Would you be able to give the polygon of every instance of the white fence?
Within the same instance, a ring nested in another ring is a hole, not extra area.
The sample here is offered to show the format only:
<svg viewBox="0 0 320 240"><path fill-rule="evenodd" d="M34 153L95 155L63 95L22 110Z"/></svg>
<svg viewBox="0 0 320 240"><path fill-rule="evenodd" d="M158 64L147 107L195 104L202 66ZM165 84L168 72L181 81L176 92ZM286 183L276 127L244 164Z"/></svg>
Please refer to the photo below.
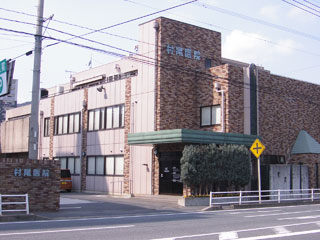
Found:
<svg viewBox="0 0 320 240"><path fill-rule="evenodd" d="M29 214L29 201L28 194L14 195L4 195L0 194L0 216L1 216L3 212L26 212L26 214ZM23 209L5 209L4 211L3 206L6 205L25 205L25 208ZM3 201L3 198L8 198L6 199L14 198L15 200L17 199L24 198L24 201L17 201L13 202L7 201Z"/></svg>
<svg viewBox="0 0 320 240"><path fill-rule="evenodd" d="M261 203L277 203L295 201L309 201L313 202L315 200L320 200L320 189L304 189L282 190L261 190ZM229 192L210 192L210 201L209 206L222 205L227 205L234 204L238 205L247 204L254 204L259 203L259 191L233 191Z"/></svg>

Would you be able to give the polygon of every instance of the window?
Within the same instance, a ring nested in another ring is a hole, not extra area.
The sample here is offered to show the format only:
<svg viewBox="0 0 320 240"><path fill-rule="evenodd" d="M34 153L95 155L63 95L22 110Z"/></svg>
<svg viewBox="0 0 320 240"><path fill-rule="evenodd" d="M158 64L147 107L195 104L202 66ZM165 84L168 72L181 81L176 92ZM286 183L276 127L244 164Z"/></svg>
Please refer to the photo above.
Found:
<svg viewBox="0 0 320 240"><path fill-rule="evenodd" d="M54 135L69 134L74 133L78 133L80 130L80 113L74 113L70 114L59 116L54 117Z"/></svg>
<svg viewBox="0 0 320 240"><path fill-rule="evenodd" d="M115 158L115 175L123 175L124 165L124 157L122 156L118 156L116 157Z"/></svg>
<svg viewBox="0 0 320 240"><path fill-rule="evenodd" d="M95 173L95 157L88 157L88 164L87 171L88 175L94 175Z"/></svg>
<svg viewBox="0 0 320 240"><path fill-rule="evenodd" d="M211 59L206 58L205 61L205 69L208 69L212 67L212 63Z"/></svg>
<svg viewBox="0 0 320 240"><path fill-rule="evenodd" d="M60 160L61 165L61 169L69 169L71 174L80 174L80 158L78 157L60 157L58 158L54 158L54 160Z"/></svg>
<svg viewBox="0 0 320 240"><path fill-rule="evenodd" d="M119 176L123 175L124 171L124 157L122 156L99 156L93 157L95 156L92 156L88 157L88 163L87 174L90 175L102 175L115 176L113 175Z"/></svg>
<svg viewBox="0 0 320 240"><path fill-rule="evenodd" d="M124 127L124 104L120 105L102 108L90 110L88 113L88 131L100 130Z"/></svg>
<svg viewBox="0 0 320 240"><path fill-rule="evenodd" d="M201 126L209 126L219 124L221 123L221 109L220 105L213 105L215 106L201 107Z"/></svg>
<svg viewBox="0 0 320 240"><path fill-rule="evenodd" d="M107 110L107 129L112 128L113 124L112 123L112 116L113 110L112 112L112 107L108 107Z"/></svg>
<svg viewBox="0 0 320 240"><path fill-rule="evenodd" d="M114 173L114 157L112 156L108 157L106 157L106 175L113 175Z"/></svg>
<svg viewBox="0 0 320 240"><path fill-rule="evenodd" d="M49 136L50 132L49 133L50 125L50 118L45 118L44 121L44 134L45 138L47 136Z"/></svg>

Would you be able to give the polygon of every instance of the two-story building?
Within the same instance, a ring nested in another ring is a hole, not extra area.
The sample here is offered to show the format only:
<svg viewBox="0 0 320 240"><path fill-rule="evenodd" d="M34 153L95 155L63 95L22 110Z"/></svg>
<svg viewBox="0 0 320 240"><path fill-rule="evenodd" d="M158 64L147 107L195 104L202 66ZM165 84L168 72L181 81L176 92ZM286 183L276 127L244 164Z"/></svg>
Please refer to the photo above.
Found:
<svg viewBox="0 0 320 240"><path fill-rule="evenodd" d="M292 147L296 142L298 134L303 130L316 140L320 141L320 129L318 119L320 119L320 86L275 75L260 67L227 59L221 58L221 33L161 17L140 25L138 52L121 60L71 75L70 82L48 90L48 94L43 94L39 108L39 159L61 160L61 168L70 168L75 189L113 193L152 194L183 194L183 185L180 180L180 158L185 144L243 144L249 147L258 135L266 147L262 163L303 163L309 166L310 186L317 187L319 183L317 167L320 159L314 150L292 152ZM24 156L28 150L28 106L8 111L6 123L2 124L1 151L9 156ZM253 177L256 162L252 160Z"/></svg>

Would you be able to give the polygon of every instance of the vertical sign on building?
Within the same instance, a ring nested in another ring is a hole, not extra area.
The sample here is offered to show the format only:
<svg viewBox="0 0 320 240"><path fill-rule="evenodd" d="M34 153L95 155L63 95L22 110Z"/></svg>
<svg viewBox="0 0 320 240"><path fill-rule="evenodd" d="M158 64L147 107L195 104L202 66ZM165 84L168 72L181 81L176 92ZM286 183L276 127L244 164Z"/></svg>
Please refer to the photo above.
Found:
<svg viewBox="0 0 320 240"><path fill-rule="evenodd" d="M0 96L6 95L8 92L7 75L7 62L5 58L4 60L0 61Z"/></svg>

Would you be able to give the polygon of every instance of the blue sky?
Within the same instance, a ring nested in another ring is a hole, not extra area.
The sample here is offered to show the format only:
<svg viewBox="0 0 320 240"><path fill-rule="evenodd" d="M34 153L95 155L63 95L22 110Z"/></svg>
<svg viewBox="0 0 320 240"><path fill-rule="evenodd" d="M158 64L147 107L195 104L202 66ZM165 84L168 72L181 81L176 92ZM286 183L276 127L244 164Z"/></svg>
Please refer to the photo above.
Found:
<svg viewBox="0 0 320 240"><path fill-rule="evenodd" d="M107 34L96 33L86 36L87 38L133 52L138 38L138 25L159 16L163 16L217 31L222 32L222 56L228 58L258 65L263 67L273 73L313 83L320 84L320 9L313 5L308 5L315 9L316 16L301 10L281 0L198 0L200 1L179 8L106 30L105 32L118 35L114 36ZM53 19L93 29L99 29L186 2L186 0L90 0L44 0L44 16L48 18L54 13ZM41 77L41 87L46 88L69 82L70 72L78 72L88 69L88 64L91 58L93 67L118 59L112 56L94 51L62 43L49 47L44 47L56 41L48 40L43 40L43 47ZM5 19L15 20L36 24L36 18L22 13L36 15L38 0L1 0L0 21L1 27L35 34L35 26L9 21ZM0 31L0 60L14 58L34 48L34 37L5 31ZM18 102L31 101L33 55L17 57L14 78L19 79L18 94ZM46 21L44 25L50 27L45 32L46 36L61 39L67 39L71 37L53 30L54 29L76 35L87 33L88 29L72 26L54 21ZM71 41L81 44L122 54L127 53L80 39ZM298 0L303 4L312 3L320 7L320 0ZM21 13L15 13L7 10L13 10ZM285 0L292 3L297 4L291 0Z"/></svg>

